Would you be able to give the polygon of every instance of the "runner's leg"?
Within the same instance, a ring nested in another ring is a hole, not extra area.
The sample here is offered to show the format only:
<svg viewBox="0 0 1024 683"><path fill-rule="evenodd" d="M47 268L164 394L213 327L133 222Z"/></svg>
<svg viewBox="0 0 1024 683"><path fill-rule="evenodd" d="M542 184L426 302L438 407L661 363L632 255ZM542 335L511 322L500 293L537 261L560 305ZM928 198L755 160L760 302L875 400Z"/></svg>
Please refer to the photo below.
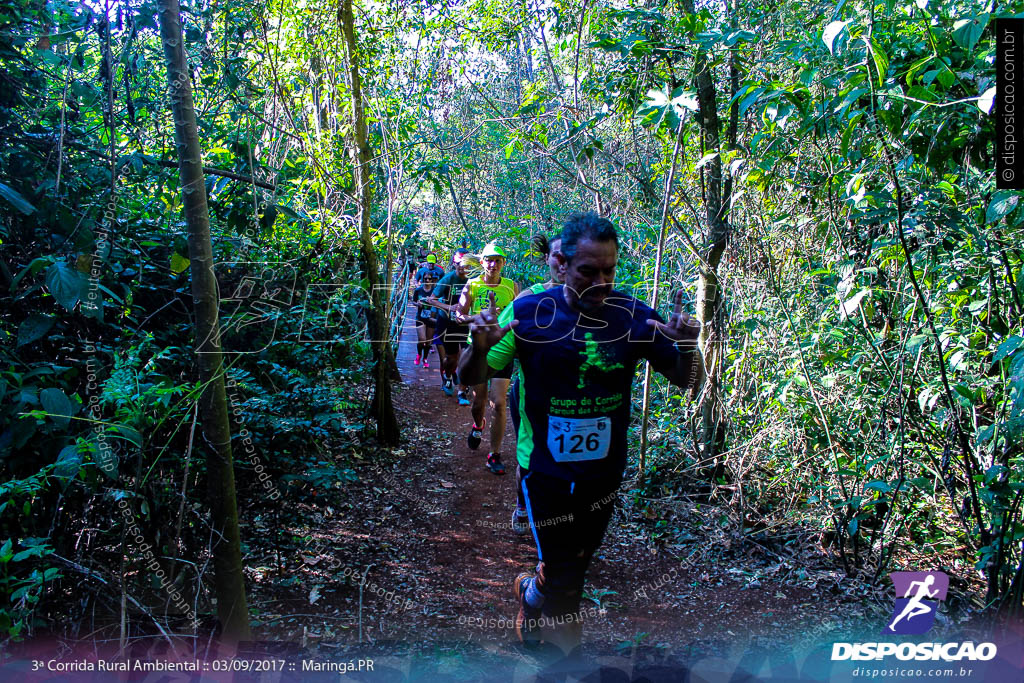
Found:
<svg viewBox="0 0 1024 683"><path fill-rule="evenodd" d="M490 426L490 435L491 453L501 454L507 417L506 401L509 384L509 380L495 377L490 382L489 401L492 419Z"/></svg>
<svg viewBox="0 0 1024 683"><path fill-rule="evenodd" d="M416 356L414 364L419 365L423 352L423 343L425 335L425 326L423 322L417 319L415 323L417 335Z"/></svg>
<svg viewBox="0 0 1024 683"><path fill-rule="evenodd" d="M615 497L611 495L618 489L619 481L577 485L572 482L531 471L524 476L522 486L540 562L532 591L527 590L527 600L532 606L541 608L545 621L545 639L559 646L567 654L579 645L582 632L578 615L586 572L592 557L602 541L614 507Z"/></svg>
<svg viewBox="0 0 1024 683"><path fill-rule="evenodd" d="M423 344L423 358L425 363L429 356L431 348L433 344L434 330L434 326L429 323L425 323L425 336Z"/></svg>

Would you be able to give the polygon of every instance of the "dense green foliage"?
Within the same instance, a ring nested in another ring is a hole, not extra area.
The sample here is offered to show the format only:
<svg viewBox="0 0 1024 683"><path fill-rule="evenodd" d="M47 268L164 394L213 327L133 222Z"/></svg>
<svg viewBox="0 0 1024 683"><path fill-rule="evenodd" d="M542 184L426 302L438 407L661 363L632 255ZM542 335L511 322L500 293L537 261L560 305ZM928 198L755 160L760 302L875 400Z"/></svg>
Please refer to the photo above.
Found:
<svg viewBox="0 0 1024 683"><path fill-rule="evenodd" d="M717 274L724 294L715 330L726 345L716 400L724 410L724 468L711 472L698 436L704 412L665 385L654 388L651 449L639 478L650 493L700 490L739 534L790 532L827 539L845 570L876 579L892 567L943 568L987 586L986 602L1019 611L1024 593L1021 436L1024 431L1024 308L1020 291L1024 213L1017 192L995 190L992 103L994 46L986 26L1008 9L974 2L732 3L688 11L686 2L365 3L357 13L375 174L374 239L386 268L394 268L400 247L421 243L448 251L463 239L474 248L494 239L511 250L510 274L526 283L544 276L527 251L530 234L555 231L568 211L599 209L622 228L620 282L649 297L669 168L677 164L661 285L693 291L712 244L704 216L712 167L722 167L728 240ZM62 603L80 568L116 567L140 598L156 593L129 565L139 559L111 505L126 500L177 582L206 610L200 563L206 547L201 459L193 459L196 383L185 233L155 5L148 1L0 0L0 480L0 632L18 639L35 626L74 622L93 605ZM317 488L341 475L315 456L339 432L361 429L354 379L365 365L369 347L354 333L367 299L360 296L348 88L336 8L300 0L200 0L183 14L207 174L235 428L251 432L262 465L280 482L304 478ZM708 149L694 79L703 61L715 82L722 146ZM280 504L267 500L240 439L235 446L242 508ZM659 539L688 535L673 519L652 520Z"/></svg>

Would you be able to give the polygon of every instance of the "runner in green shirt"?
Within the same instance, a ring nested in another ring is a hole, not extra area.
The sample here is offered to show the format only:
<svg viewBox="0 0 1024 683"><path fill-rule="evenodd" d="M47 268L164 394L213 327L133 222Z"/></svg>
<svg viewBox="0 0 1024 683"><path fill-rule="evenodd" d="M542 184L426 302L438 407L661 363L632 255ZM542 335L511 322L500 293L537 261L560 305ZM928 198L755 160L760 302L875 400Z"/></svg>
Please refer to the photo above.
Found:
<svg viewBox="0 0 1024 683"><path fill-rule="evenodd" d="M491 410L490 443L491 449L487 457L486 465L491 472L497 475L505 474L505 467L501 460L502 443L506 424L506 401L513 365L511 361L491 378L488 392L488 381L475 385L471 409L473 422L467 441L470 448L475 450L479 447L485 420L485 411L489 404ZM486 246L481 254L483 274L466 283L456 310L463 316L477 315L488 302L492 293L495 309L499 311L510 304L519 292L518 285L510 279L501 277L501 271L506 260L506 255L503 249L492 243Z"/></svg>

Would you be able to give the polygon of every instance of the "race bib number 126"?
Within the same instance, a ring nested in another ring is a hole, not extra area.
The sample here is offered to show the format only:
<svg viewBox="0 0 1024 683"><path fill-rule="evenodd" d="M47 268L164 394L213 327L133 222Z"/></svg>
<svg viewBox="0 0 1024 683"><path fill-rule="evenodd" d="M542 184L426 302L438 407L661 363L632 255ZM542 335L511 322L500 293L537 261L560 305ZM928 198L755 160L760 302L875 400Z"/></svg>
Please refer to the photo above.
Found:
<svg viewBox="0 0 1024 683"><path fill-rule="evenodd" d="M611 435L611 421L609 417L587 418L569 418L549 416L547 445L555 461L564 462L593 460L605 458L610 447Z"/></svg>

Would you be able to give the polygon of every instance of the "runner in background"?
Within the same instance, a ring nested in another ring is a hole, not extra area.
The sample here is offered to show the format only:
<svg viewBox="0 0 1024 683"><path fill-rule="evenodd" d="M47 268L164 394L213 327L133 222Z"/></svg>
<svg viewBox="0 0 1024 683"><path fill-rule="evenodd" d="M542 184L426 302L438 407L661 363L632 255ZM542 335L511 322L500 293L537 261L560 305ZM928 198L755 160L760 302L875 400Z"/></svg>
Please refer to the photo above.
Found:
<svg viewBox="0 0 1024 683"><path fill-rule="evenodd" d="M445 274L444 270L437 264L437 256L433 253L427 255L426 260L416 272L415 280L417 285L422 284L424 277L429 274L432 275L435 282L439 281Z"/></svg>
<svg viewBox="0 0 1024 683"><path fill-rule="evenodd" d="M491 449L487 456L486 465L493 474L502 475L506 471L501 459L502 445L506 422L506 400L513 364L511 360L490 378L490 388L486 379L475 386L471 410L473 421L467 440L469 448L475 450L480 446L483 429L486 425L485 412L489 405L491 411L490 440ZM510 279L501 276L502 269L507 259L504 250L491 242L484 249L480 256L483 268L482 275L466 282L456 311L465 317L477 315L488 302L489 295L493 294L495 309L499 312L511 303L519 292L518 285Z"/></svg>
<svg viewBox="0 0 1024 683"><path fill-rule="evenodd" d="M441 359L442 391L450 397L455 393L456 370L461 350L467 338L468 328L455 311L455 307L461 295L464 286L468 280L466 276L467 260L470 255L460 249L456 254L455 268L440 279L434 289L433 296L427 298L427 302L442 311L445 317L437 336L441 342L439 353ZM459 405L469 405L470 402L466 394L468 388L463 385L458 396Z"/></svg>
<svg viewBox="0 0 1024 683"><path fill-rule="evenodd" d="M536 284L518 295L517 300L529 295L540 293L560 284L564 281L561 262L561 235L549 239L546 235L538 234L532 239L532 250L541 255L545 264L548 268L548 278L545 282ZM524 534L529 528L529 523L526 503L521 486L522 479L528 473L517 460L516 466L517 482L517 501L512 518L512 529L518 534ZM520 423L520 395L521 373L517 368L512 384L510 395L511 402L509 408L513 424L513 430L518 439Z"/></svg>
<svg viewBox="0 0 1024 683"><path fill-rule="evenodd" d="M446 372L446 359L447 355L444 344L444 335L449 316L448 311L435 307L438 313L436 323L435 333L432 343L436 348L439 360L439 372L442 391L449 396L454 395L454 382L448 382ZM458 248L451 256L451 266L448 273L455 272L456 264L468 254L469 250L465 248ZM461 294L461 286L458 293Z"/></svg>
<svg viewBox="0 0 1024 683"><path fill-rule="evenodd" d="M428 273L423 276L423 283L414 291L413 301L417 308L416 325L418 341L417 346L417 354L413 365L419 365L421 361L424 368L429 370L429 354L433 339L437 319L438 309L430 305L426 301L432 294L436 281L433 273Z"/></svg>

